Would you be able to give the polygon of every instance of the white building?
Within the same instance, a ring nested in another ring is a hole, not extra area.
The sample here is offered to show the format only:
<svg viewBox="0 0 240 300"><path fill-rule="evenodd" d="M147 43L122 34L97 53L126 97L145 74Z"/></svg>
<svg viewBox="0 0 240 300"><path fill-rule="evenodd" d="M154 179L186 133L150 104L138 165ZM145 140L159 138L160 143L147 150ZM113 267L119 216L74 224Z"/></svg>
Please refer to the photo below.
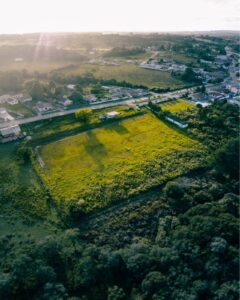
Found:
<svg viewBox="0 0 240 300"><path fill-rule="evenodd" d="M15 140L21 135L21 130L19 126L18 125L14 125L12 126L0 129L0 134L1 140L3 143Z"/></svg>
<svg viewBox="0 0 240 300"><path fill-rule="evenodd" d="M9 121L11 121L15 119L9 114L5 108L0 108L0 120L1 118L4 122Z"/></svg>
<svg viewBox="0 0 240 300"><path fill-rule="evenodd" d="M68 84L67 87L69 90L74 90L75 89L75 85L73 84Z"/></svg>
<svg viewBox="0 0 240 300"><path fill-rule="evenodd" d="M100 116L99 118L102 119L112 119L116 117L119 113L120 112L113 111L111 112L109 112Z"/></svg>
<svg viewBox="0 0 240 300"><path fill-rule="evenodd" d="M177 121L169 117L166 117L166 119L172 123L174 123L176 125L181 128L187 128L188 126L188 124L184 124Z"/></svg>

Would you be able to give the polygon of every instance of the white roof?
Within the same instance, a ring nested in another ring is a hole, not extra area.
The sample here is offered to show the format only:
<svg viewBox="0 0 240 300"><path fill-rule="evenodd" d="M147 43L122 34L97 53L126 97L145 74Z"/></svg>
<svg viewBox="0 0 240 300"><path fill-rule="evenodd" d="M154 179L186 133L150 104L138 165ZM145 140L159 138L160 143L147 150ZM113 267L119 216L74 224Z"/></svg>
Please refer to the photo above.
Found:
<svg viewBox="0 0 240 300"><path fill-rule="evenodd" d="M107 116L115 116L119 114L118 112L114 111L106 113Z"/></svg>
<svg viewBox="0 0 240 300"><path fill-rule="evenodd" d="M2 136L6 136L10 134L16 134L16 135L20 133L21 131L20 127L17 125L15 125L13 126L0 129L0 130Z"/></svg>

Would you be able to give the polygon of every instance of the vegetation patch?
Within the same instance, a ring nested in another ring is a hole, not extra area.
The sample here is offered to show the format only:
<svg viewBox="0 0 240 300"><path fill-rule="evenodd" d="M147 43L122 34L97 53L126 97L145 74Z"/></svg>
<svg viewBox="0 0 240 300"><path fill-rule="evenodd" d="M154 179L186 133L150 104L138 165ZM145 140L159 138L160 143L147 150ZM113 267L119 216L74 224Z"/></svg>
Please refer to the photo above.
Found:
<svg viewBox="0 0 240 300"><path fill-rule="evenodd" d="M178 79L172 77L170 73L166 72L151 70L144 69L134 65L128 64L117 66L107 66L87 64L83 64L76 66L72 66L71 68L63 69L62 70L65 76L69 75L73 76L80 75L82 76L91 73L97 79L102 80L106 80L115 79L118 81L125 81L133 84L146 86L150 88L156 87L165 88L180 88L184 87L189 84Z"/></svg>
<svg viewBox="0 0 240 300"><path fill-rule="evenodd" d="M177 113L181 111L184 111L188 109L194 109L194 105L186 101L182 100L177 100L175 101L169 101L161 104L160 106L163 111L168 111L172 113Z"/></svg>
<svg viewBox="0 0 240 300"><path fill-rule="evenodd" d="M186 136L172 129L152 115L148 114L142 116L106 125L102 128L96 129L42 146L38 151L45 164L45 168L38 171L49 188L53 196L58 202L75 203L84 211L89 211L95 208L105 206L112 201L123 199L138 192L177 176L189 170L203 165L206 158L206 151L202 145Z"/></svg>

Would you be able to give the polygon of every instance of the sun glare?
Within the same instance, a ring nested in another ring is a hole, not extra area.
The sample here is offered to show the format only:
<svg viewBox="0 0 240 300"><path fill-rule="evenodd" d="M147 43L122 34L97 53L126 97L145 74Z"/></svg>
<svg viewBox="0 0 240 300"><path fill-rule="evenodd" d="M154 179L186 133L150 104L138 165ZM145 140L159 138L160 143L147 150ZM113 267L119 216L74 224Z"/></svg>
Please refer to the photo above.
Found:
<svg viewBox="0 0 240 300"><path fill-rule="evenodd" d="M65 31L161 31L200 30L229 29L235 29L239 28L238 18L239 12L239 0L233 0L225 1L217 0L167 0L150 0L146 1L142 0L118 0L114 1L110 0L92 0L86 1L70 0L66 1L48 0L37 1L25 0L19 1L9 0L3 1L0 5L0 33L48 32Z"/></svg>

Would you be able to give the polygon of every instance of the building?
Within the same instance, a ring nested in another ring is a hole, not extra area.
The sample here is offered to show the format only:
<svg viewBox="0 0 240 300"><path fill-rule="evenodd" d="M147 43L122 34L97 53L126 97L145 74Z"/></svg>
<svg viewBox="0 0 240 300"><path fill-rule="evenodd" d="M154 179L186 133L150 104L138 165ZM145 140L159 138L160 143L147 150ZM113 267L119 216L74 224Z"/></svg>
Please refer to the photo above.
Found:
<svg viewBox="0 0 240 300"><path fill-rule="evenodd" d="M53 110L53 108L52 104L45 102L38 102L36 106L35 105L35 109L38 113L42 113L47 112Z"/></svg>
<svg viewBox="0 0 240 300"><path fill-rule="evenodd" d="M180 123L180 122L173 119L169 117L166 117L166 119L172 123L173 123L179 127L182 128L187 128L188 126L188 124L186 124Z"/></svg>
<svg viewBox="0 0 240 300"><path fill-rule="evenodd" d="M102 119L112 119L116 117L119 113L120 112L113 111L111 112L109 112L100 116L99 118Z"/></svg>
<svg viewBox="0 0 240 300"><path fill-rule="evenodd" d="M0 123L2 119L4 122L9 121L11 121L15 119L9 114L5 108L0 108Z"/></svg>
<svg viewBox="0 0 240 300"><path fill-rule="evenodd" d="M93 94L90 94L86 95L83 97L85 101L90 102L88 103L97 102L98 101L97 97Z"/></svg>
<svg viewBox="0 0 240 300"><path fill-rule="evenodd" d="M67 107L65 106L69 106L73 104L73 101L69 99L65 99L65 100L62 102L63 106Z"/></svg>
<svg viewBox="0 0 240 300"><path fill-rule="evenodd" d="M68 84L67 87L69 90L74 90L75 89L75 85L73 84Z"/></svg>
<svg viewBox="0 0 240 300"><path fill-rule="evenodd" d="M15 140L20 137L21 133L21 130L19 126L18 125L14 125L12 126L0 129L0 135L2 143L3 143Z"/></svg>
<svg viewBox="0 0 240 300"><path fill-rule="evenodd" d="M21 103L29 102L32 101L32 97L29 95L22 95L19 100Z"/></svg>
<svg viewBox="0 0 240 300"><path fill-rule="evenodd" d="M8 102L8 100L11 96L7 94L3 94L5 95L1 95L0 98L0 103L2 104Z"/></svg>
<svg viewBox="0 0 240 300"><path fill-rule="evenodd" d="M207 95L203 93L199 92L200 93L194 93L190 96L192 101L196 102L200 102L208 100L207 99Z"/></svg>
<svg viewBox="0 0 240 300"><path fill-rule="evenodd" d="M5 94L5 95L0 96L0 103L7 103L11 105L15 105L19 103L19 102L22 103L30 101L32 101L32 97L29 95L18 94L12 95Z"/></svg>

